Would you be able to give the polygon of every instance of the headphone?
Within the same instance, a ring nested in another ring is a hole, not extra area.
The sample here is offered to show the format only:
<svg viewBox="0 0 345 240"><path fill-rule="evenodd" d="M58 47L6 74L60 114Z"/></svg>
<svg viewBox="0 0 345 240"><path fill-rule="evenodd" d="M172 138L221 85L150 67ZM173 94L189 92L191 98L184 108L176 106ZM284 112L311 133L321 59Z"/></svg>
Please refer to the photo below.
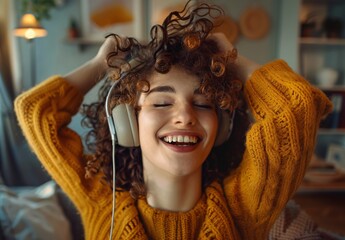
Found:
<svg viewBox="0 0 345 240"><path fill-rule="evenodd" d="M116 144L120 145L124 147L136 147L140 146L137 118L134 108L128 104L120 104L111 109L111 114L107 115L108 120L109 128L114 139ZM225 142L229 138L232 131L234 114L229 111L225 110L217 110L218 120L218 129L216 138L214 146L219 146ZM121 79L117 81L118 83ZM113 86L117 84L116 82Z"/></svg>
<svg viewBox="0 0 345 240"><path fill-rule="evenodd" d="M112 141L112 168L113 174L112 189L113 187L112 196L112 211L111 226L109 235L109 239L111 240L113 235L115 212L116 203L115 192L115 177L116 173L115 164L115 149L117 144L126 147L136 147L140 146L137 118L134 107L128 104L120 104L116 106L112 109L109 109L109 103L112 92L116 85L120 83L122 79L126 76L128 72L126 72L121 74L120 78L111 86L106 97L105 106L106 115ZM235 111L231 114L230 111L217 109L218 121L218 129L216 138L214 146L218 146L224 143L230 136L232 131L234 115ZM138 61L132 60L128 63L134 67L138 66Z"/></svg>

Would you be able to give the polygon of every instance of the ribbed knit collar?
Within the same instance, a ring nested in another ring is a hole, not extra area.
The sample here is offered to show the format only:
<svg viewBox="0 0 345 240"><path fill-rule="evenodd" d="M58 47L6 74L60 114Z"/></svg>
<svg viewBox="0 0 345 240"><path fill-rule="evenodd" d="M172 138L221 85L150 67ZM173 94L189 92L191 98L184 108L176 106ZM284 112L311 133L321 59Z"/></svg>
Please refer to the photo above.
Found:
<svg viewBox="0 0 345 240"><path fill-rule="evenodd" d="M155 239L195 239L199 232L204 221L205 216L207 207L206 202L206 197L207 196L203 195L194 208L189 211L185 212L174 212L161 210L150 207L145 199L138 200L138 205L139 215L147 233L150 236L155 236L154 240Z"/></svg>
<svg viewBox="0 0 345 240"><path fill-rule="evenodd" d="M235 228L228 209L226 201L224 197L222 189L219 183L212 183L206 190L194 208L186 212L174 212L155 209L148 205L146 199L141 199L137 201L137 206L141 223L144 227L150 239L157 239L161 240L168 239L231 239L237 239L238 234Z"/></svg>

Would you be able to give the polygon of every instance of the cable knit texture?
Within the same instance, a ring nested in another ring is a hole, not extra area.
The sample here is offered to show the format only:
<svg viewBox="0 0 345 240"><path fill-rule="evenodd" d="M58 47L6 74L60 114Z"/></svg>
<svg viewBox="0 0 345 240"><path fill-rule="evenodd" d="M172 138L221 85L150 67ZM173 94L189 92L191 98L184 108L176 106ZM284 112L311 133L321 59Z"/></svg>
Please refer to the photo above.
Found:
<svg viewBox="0 0 345 240"><path fill-rule="evenodd" d="M114 239L247 239L266 239L271 228L286 204L301 182L314 147L316 132L321 118L331 111L331 103L325 95L291 70L283 60L277 60L266 65L255 71L245 85L245 94L255 120L247 134L246 150L241 165L221 183L215 182L208 187L195 207L187 212L171 212L154 209L147 204L146 199L133 200L128 192L116 192L117 205L115 219ZM16 99L15 107L19 123L31 147L47 170L72 200L80 212L84 227L86 239L108 239L110 228L112 197L111 190L98 179L85 179L82 142L78 135L67 127L72 117L78 110L83 98L80 93L59 76L53 76L36 87L22 94Z"/></svg>

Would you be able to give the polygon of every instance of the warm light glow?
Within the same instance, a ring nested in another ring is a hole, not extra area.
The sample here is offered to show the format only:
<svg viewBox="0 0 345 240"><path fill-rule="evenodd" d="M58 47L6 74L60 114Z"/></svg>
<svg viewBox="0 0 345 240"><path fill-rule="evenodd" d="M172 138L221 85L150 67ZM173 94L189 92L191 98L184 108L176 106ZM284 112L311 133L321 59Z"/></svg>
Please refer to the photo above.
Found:
<svg viewBox="0 0 345 240"><path fill-rule="evenodd" d="M28 14L24 14L21 19L20 26L30 27L34 27L35 28L40 27L40 24L39 23L33 14L32 14L26 13Z"/></svg>
<svg viewBox="0 0 345 240"><path fill-rule="evenodd" d="M31 39L41 37L43 37L47 35L47 31L43 28L41 27L39 22L37 20L33 14L30 14L28 13L23 15L20 22L20 26L14 30L15 35L19 37L23 37L27 39Z"/></svg>

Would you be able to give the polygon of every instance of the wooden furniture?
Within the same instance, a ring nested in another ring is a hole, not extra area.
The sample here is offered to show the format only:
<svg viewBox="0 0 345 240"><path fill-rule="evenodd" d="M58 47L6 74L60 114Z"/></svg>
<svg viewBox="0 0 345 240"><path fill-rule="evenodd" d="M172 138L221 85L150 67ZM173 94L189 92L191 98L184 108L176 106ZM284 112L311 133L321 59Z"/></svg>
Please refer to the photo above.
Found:
<svg viewBox="0 0 345 240"><path fill-rule="evenodd" d="M297 193L294 197L294 199L299 206L318 224L318 226L324 229L341 235L345 237L345 192L317 192L313 192L303 193Z"/></svg>

